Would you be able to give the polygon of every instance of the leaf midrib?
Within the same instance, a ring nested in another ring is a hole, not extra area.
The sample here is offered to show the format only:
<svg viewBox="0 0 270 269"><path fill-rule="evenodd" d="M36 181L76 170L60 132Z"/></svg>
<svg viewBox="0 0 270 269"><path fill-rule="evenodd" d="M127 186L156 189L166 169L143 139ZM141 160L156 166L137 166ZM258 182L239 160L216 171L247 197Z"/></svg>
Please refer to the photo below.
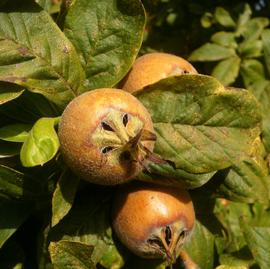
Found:
<svg viewBox="0 0 270 269"><path fill-rule="evenodd" d="M17 40L16 39L4 36L1 39L0 37L0 41L3 40L7 40L11 41L20 46L26 47L31 54L36 58L39 58L46 63L47 67L48 65L52 71L63 83L66 87L67 88L71 91L74 96L77 96L77 92L67 81L64 77L63 74L59 73L46 59L37 53L31 48L27 46L26 45L21 43Z"/></svg>

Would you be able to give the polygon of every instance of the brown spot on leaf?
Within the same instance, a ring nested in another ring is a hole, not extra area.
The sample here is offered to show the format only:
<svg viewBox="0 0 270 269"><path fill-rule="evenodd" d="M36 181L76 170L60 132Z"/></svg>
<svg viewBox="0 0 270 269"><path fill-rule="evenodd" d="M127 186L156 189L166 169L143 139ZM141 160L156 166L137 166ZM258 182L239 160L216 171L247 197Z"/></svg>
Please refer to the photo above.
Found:
<svg viewBox="0 0 270 269"><path fill-rule="evenodd" d="M18 47L18 52L22 55L24 56L28 54L29 54L29 52L28 48L24 47L20 47L19 49Z"/></svg>
<svg viewBox="0 0 270 269"><path fill-rule="evenodd" d="M69 51L68 47L65 46L63 49L63 51L64 53L68 53Z"/></svg>

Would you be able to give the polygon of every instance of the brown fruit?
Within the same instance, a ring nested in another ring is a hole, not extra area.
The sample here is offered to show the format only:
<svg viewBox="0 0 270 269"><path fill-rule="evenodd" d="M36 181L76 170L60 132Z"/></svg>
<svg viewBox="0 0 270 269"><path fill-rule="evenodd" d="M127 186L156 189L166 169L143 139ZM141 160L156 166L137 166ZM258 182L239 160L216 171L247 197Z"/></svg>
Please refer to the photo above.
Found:
<svg viewBox="0 0 270 269"><path fill-rule="evenodd" d="M122 89L128 92L132 93L146 86L154 83L160 80L174 75L191 74L197 74L197 72L193 66L189 62L182 58L171 54L163 53L150 53L142 56L137 59L133 65L131 70L128 74L124 80L123 84Z"/></svg>
<svg viewBox="0 0 270 269"><path fill-rule="evenodd" d="M146 183L127 184L120 187L115 196L112 217L114 231L124 245L137 255L146 258L163 258L167 259L169 263L173 263L179 254L183 243L191 232L194 225L195 215L192 201L187 191L174 187L154 185Z"/></svg>
<svg viewBox="0 0 270 269"><path fill-rule="evenodd" d="M93 183L108 185L112 185L124 182L139 173L147 156L153 151L155 137L151 118L145 107L136 98L130 94L121 90L116 89L105 88L90 91L79 96L69 103L63 113L59 127L59 136L61 152L66 162L73 172L84 179Z"/></svg>

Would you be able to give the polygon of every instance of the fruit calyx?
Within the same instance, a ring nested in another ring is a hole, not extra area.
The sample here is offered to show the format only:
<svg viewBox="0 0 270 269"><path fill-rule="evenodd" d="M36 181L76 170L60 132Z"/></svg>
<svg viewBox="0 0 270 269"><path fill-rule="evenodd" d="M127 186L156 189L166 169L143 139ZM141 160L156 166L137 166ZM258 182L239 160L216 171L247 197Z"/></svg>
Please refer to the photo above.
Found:
<svg viewBox="0 0 270 269"><path fill-rule="evenodd" d="M110 159L111 163L117 163L122 160L123 161L127 161L138 162L144 166L144 162L147 158L151 152L148 148L144 146L144 142L149 141L156 141L156 135L148 130L144 129L144 125L140 118L136 116L115 109L111 109L103 118L100 122L97 127L92 134L91 137L92 144L100 149L101 154L106 155L106 157Z"/></svg>
<svg viewBox="0 0 270 269"><path fill-rule="evenodd" d="M160 227L154 229L147 241L148 246L149 244L149 248L152 248L166 259L169 265L172 265L176 260L187 237L189 233L187 229L185 224L181 221L176 221L168 225Z"/></svg>

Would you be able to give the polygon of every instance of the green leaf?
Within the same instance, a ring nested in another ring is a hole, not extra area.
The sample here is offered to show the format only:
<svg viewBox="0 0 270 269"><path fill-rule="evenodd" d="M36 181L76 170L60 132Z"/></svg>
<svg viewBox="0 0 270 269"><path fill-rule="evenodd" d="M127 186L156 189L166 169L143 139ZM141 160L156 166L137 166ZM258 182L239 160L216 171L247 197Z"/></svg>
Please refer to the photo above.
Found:
<svg viewBox="0 0 270 269"><path fill-rule="evenodd" d="M261 104L263 115L263 125L262 136L264 144L268 152L270 152L270 119L268 115L270 114L270 82L269 80L261 79L257 79L259 80L254 80L252 84L250 84L249 88L254 95L255 95L257 99Z"/></svg>
<svg viewBox="0 0 270 269"><path fill-rule="evenodd" d="M249 88L250 90L255 96L262 106L262 108L264 116L266 116L268 112L269 111L270 111L269 103L270 101L270 82L269 80L261 79L262 80L257 80L253 81L253 85L252 83Z"/></svg>
<svg viewBox="0 0 270 269"><path fill-rule="evenodd" d="M250 225L244 221L243 220L242 225L242 226L245 238L250 249L256 262L258 263L261 269L267 269L269 268L270 260L269 252L270 246L270 225L266 226L256 226Z"/></svg>
<svg viewBox="0 0 270 269"><path fill-rule="evenodd" d="M240 72L242 77L244 81L245 86L248 87L255 82L259 80L264 80L265 78L264 66L263 65L260 61L253 59L244 59L241 63Z"/></svg>
<svg viewBox="0 0 270 269"><path fill-rule="evenodd" d="M83 67L84 67L88 81L87 88L92 89L106 87L111 87L121 80L128 71L135 59L142 42L145 20L145 15L143 7L139 0L77 0L70 7L66 16L64 27L64 31L66 35L73 43L81 57Z"/></svg>
<svg viewBox="0 0 270 269"><path fill-rule="evenodd" d="M10 101L19 97L24 91L25 90L21 87L20 86L9 83L3 82L0 81L0 105L4 104Z"/></svg>
<svg viewBox="0 0 270 269"><path fill-rule="evenodd" d="M104 268L109 269L113 268L114 269L119 269L123 267L124 263L123 257L120 255L115 245L110 245L107 250L107 251L104 255L100 261L100 263Z"/></svg>
<svg viewBox="0 0 270 269"><path fill-rule="evenodd" d="M112 233L110 217L112 190L108 188L104 188L96 186L95 187L91 186L85 186L81 192L77 195L74 203L68 215L57 225L53 229L51 235L52 242L53 241L65 240L83 243L94 247L93 252L90 257L91 260L95 265L101 262L105 262L105 258L108 262L108 257L106 257L109 253L113 253L113 255L122 255L112 252L111 246L115 245L112 237Z"/></svg>
<svg viewBox="0 0 270 269"><path fill-rule="evenodd" d="M152 163L150 163L147 168L148 168L148 173L145 172L140 174L138 177L139 180L157 183L173 185L174 186L178 185L190 189L197 188L203 185L210 180L215 173L215 171L213 172L202 174L197 174L189 173L184 170L180 169L175 169L172 165L168 164L164 165L160 165Z"/></svg>
<svg viewBox="0 0 270 269"><path fill-rule="evenodd" d="M250 206L246 203L239 203L230 201L222 198L223 199L216 199L216 203L215 205L214 212L216 216L224 228L226 232L225 242L226 242L225 248L225 252L229 252L230 253L238 251L242 249L246 244L246 243L240 224L241 219L244 217L251 220L252 215Z"/></svg>
<svg viewBox="0 0 270 269"><path fill-rule="evenodd" d="M237 22L236 35L240 36L244 32L246 31L248 21L250 20L252 13L252 11L249 5L250 4L245 4L244 10L243 13L240 14Z"/></svg>
<svg viewBox="0 0 270 269"><path fill-rule="evenodd" d="M65 171L61 176L58 182L55 190L53 195L52 204L52 226L54 226L59 223L60 220L62 219L67 215L73 204L78 185L79 181L79 179L75 176L71 174L70 176L70 171Z"/></svg>
<svg viewBox="0 0 270 269"><path fill-rule="evenodd" d="M36 0L37 3L45 10L49 13L51 14L58 13L60 10L61 3L62 1L43 0Z"/></svg>
<svg viewBox="0 0 270 269"><path fill-rule="evenodd" d="M263 45L261 40L258 40L250 42L249 41L241 43L238 48L239 52L243 58L251 58L260 57L262 54Z"/></svg>
<svg viewBox="0 0 270 269"><path fill-rule="evenodd" d="M201 24L204 28L208 28L212 26L213 22L213 17L212 13L207 12L205 13L204 13L200 20Z"/></svg>
<svg viewBox="0 0 270 269"><path fill-rule="evenodd" d="M147 87L141 91L136 92L137 97L143 103L150 113L153 121L157 139L155 146L155 152L160 155L163 159L173 162L177 169L182 169L190 173L209 173L229 166L242 159L249 153L251 144L261 131L257 128L261 123L261 116L259 106L254 96L247 91L232 88L226 89L222 84L212 77L200 75L187 75L167 78Z"/></svg>
<svg viewBox="0 0 270 269"><path fill-rule="evenodd" d="M31 204L27 203L18 203L13 201L9 201L1 202L0 200L0 249L4 244L10 237L20 226L26 219L30 214L32 210Z"/></svg>
<svg viewBox="0 0 270 269"><path fill-rule="evenodd" d="M195 226L190 239L186 241L186 243L184 246L184 250L186 250L191 258L195 263L199 265L200 268L207 269L212 269L214 264L214 235L202 224L198 221L196 221Z"/></svg>
<svg viewBox="0 0 270 269"><path fill-rule="evenodd" d="M239 164L232 167L225 179L221 184L217 191L220 194L228 199L233 201L240 202L250 203L259 202L267 204L269 199L269 190L268 183L270 179L266 165L263 166L252 159L247 159Z"/></svg>
<svg viewBox="0 0 270 269"><path fill-rule="evenodd" d="M214 14L214 17L218 23L225 27L235 27L235 23L228 11L221 7L217 7Z"/></svg>
<svg viewBox="0 0 270 269"><path fill-rule="evenodd" d="M203 61L201 62L208 61L216 61L228 58L236 55L235 52L235 50L231 48L227 48L223 46L218 45L213 43L207 43L202 46L194 51L192 53L189 58L189 61Z"/></svg>
<svg viewBox="0 0 270 269"><path fill-rule="evenodd" d="M270 74L270 29L267 29L263 31L262 35L263 47L265 62L268 70L268 74Z"/></svg>
<svg viewBox="0 0 270 269"><path fill-rule="evenodd" d="M20 155L21 161L24 167L30 167L40 165L42 165L52 159L56 154L59 148L59 141L58 136L53 126L59 122L59 118L41 118L35 123L22 147Z"/></svg>
<svg viewBox="0 0 270 269"><path fill-rule="evenodd" d="M232 32L228 32L220 31L222 32L218 32L211 36L211 40L212 42L217 44L218 45L231 48L237 48L237 42L235 40L235 34Z"/></svg>
<svg viewBox="0 0 270 269"><path fill-rule="evenodd" d="M223 60L216 65L212 72L212 76L213 76L219 80L223 85L227 86L231 84L235 81L238 76L239 72L241 59L237 56L233 57L231 57L227 59Z"/></svg>
<svg viewBox="0 0 270 269"><path fill-rule="evenodd" d="M28 133L31 128L31 125L25 124L13 124L5 126L1 128L0 129L0 139L11 142L24 142L28 136Z"/></svg>
<svg viewBox="0 0 270 269"><path fill-rule="evenodd" d="M35 200L40 199L43 192L43 187L41 182L35 178L23 173L13 169L0 165L0 196L5 197L9 199L14 199L23 201L28 200Z"/></svg>
<svg viewBox="0 0 270 269"><path fill-rule="evenodd" d="M53 102L62 108L73 98L82 92L81 86L85 78L83 70L81 66L79 58L74 48L70 42L61 31L47 12L43 10L36 4L31 1L25 1L16 0L7 2L3 9L7 12L0 12L0 80L17 84L23 86L32 91L40 93Z"/></svg>
<svg viewBox="0 0 270 269"><path fill-rule="evenodd" d="M244 38L245 42L252 42L257 41L260 37L263 31L263 29L269 25L269 19L265 17L257 17L248 21L245 26L245 30L242 34Z"/></svg>
<svg viewBox="0 0 270 269"><path fill-rule="evenodd" d="M96 268L91 260L91 256L93 251L93 247L88 245L76 242L62 241L60 241L56 243L52 242L49 247L51 258L55 269L67 269L65 268L74 269L94 269Z"/></svg>

